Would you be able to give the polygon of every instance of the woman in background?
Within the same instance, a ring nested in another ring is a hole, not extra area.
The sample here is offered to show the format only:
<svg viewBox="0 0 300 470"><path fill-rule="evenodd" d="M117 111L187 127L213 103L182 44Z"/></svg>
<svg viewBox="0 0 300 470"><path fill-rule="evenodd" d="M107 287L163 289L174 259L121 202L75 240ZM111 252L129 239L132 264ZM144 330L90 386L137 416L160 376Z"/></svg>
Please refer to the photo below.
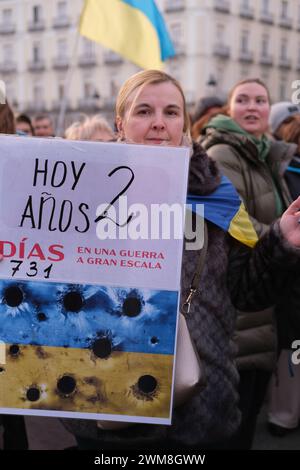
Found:
<svg viewBox="0 0 300 470"><path fill-rule="evenodd" d="M259 79L246 79L235 84L228 96L227 115L217 115L206 125L201 142L210 157L217 162L221 170L231 181L240 195L244 203L259 237L263 236L268 230L272 222L282 215L292 200L283 176L286 167L295 153L295 146L282 142L273 142L268 136L270 108L270 96L266 85ZM254 436L257 417L263 403L269 382L276 363L276 336L272 309L262 311L251 313L238 312L235 340L238 348L237 363L240 376L239 392L242 417L241 425L231 444L232 449L251 449Z"/></svg>
<svg viewBox="0 0 300 470"><path fill-rule="evenodd" d="M75 122L65 131L65 138L69 140L73 140L104 141L110 141L114 140L114 134L111 128L106 120L102 116L98 115L95 115L91 117L85 116L83 120Z"/></svg>

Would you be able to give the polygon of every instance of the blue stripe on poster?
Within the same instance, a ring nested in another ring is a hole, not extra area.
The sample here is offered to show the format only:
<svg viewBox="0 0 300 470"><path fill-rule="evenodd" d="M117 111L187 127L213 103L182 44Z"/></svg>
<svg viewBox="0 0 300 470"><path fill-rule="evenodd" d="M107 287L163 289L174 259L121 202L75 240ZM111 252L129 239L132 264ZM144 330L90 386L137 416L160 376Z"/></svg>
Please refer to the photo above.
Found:
<svg viewBox="0 0 300 470"><path fill-rule="evenodd" d="M178 292L116 287L103 287L95 285L79 285L75 284L0 280L0 340L6 343L24 344L81 348L106 347L116 351L167 354L174 354L176 316Z"/></svg>

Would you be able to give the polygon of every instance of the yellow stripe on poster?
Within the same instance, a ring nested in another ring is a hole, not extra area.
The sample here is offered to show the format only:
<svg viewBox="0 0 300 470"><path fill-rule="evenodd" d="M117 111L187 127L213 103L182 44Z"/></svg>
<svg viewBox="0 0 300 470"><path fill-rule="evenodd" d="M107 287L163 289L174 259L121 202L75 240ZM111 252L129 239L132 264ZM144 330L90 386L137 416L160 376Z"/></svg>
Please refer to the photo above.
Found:
<svg viewBox="0 0 300 470"><path fill-rule="evenodd" d="M169 417L171 392L173 355L165 355L119 352L114 352L106 359L99 358L89 349L75 349L52 347L6 345L6 364L1 366L0 379L0 408L15 408L35 410L57 410L86 413L119 414L133 416L139 416L165 418Z"/></svg>
<svg viewBox="0 0 300 470"><path fill-rule="evenodd" d="M155 28L151 22L143 12L119 0L87 0L81 18L79 31L82 35L90 39L101 43L108 48L113 50L143 68L147 69L156 68L161 69L163 65L161 58L161 51L158 34Z"/></svg>

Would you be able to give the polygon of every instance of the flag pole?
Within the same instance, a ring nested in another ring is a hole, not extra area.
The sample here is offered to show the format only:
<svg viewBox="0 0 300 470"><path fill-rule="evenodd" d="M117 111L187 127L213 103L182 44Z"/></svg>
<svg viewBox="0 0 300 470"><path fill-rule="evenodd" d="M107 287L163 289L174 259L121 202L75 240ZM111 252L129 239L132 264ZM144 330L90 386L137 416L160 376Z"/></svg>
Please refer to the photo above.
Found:
<svg viewBox="0 0 300 470"><path fill-rule="evenodd" d="M71 83L73 76L75 61L77 55L80 33L77 26L77 32L69 65L67 71L66 77L64 82L63 91L63 95L61 103L60 108L56 130L56 136L63 136L64 126L64 122L67 105L68 93L70 89Z"/></svg>

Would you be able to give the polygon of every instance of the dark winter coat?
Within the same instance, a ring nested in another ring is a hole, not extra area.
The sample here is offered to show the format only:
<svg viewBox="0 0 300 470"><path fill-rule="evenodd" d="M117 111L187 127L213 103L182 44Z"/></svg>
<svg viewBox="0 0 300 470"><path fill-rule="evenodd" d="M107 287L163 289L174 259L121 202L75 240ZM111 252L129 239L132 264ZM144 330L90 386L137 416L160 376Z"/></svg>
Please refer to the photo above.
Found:
<svg viewBox="0 0 300 470"><path fill-rule="evenodd" d="M222 171L231 181L241 196L259 237L266 233L270 225L278 216L274 188L275 183L283 203L283 210L291 203L291 197L283 176L284 172L295 152L295 145L277 141L272 141L270 150L265 163L259 159L257 148L251 140L246 136L219 129L207 128L201 142L209 156L217 162ZM237 327L235 338L238 348L237 361L239 370L259 369L268 370L274 369L276 358L276 336L272 308L251 315L238 312Z"/></svg>
<svg viewBox="0 0 300 470"><path fill-rule="evenodd" d="M212 223L208 223L208 250L198 292L193 300L187 321L189 329L205 368L206 386L196 392L192 399L174 410L172 426L138 424L119 431L104 431L97 429L96 421L78 420L63 420L68 428L74 433L83 437L99 439L97 448L101 448L101 442L114 443L115 449L128 445L138 450L154 442L159 446L164 442L176 441L179 446L203 446L229 438L238 428L240 417L237 405L238 399L237 389L238 381L238 373L234 362L235 348L232 338L235 326L235 309L233 305L243 309L263 308L273 303L280 286L288 282L289 275L299 265L300 251L288 246L282 239L277 225L260 241L255 249L249 249L234 240L226 233ZM190 169L189 186L189 193L204 194L212 192L219 184L219 176L215 164L195 145ZM185 251L183 256L182 277L182 299L185 300L191 281L196 269L197 257L194 251Z"/></svg>
<svg viewBox="0 0 300 470"><path fill-rule="evenodd" d="M299 290L300 286L300 272L295 278L291 284L287 285L285 292L283 292L278 301L275 310L277 326L278 342L278 352L282 349L290 349L293 341L300 338L300 294ZM295 156L291 162L285 173L285 179L290 191L292 198L295 199L300 195L300 160L299 156Z"/></svg>

